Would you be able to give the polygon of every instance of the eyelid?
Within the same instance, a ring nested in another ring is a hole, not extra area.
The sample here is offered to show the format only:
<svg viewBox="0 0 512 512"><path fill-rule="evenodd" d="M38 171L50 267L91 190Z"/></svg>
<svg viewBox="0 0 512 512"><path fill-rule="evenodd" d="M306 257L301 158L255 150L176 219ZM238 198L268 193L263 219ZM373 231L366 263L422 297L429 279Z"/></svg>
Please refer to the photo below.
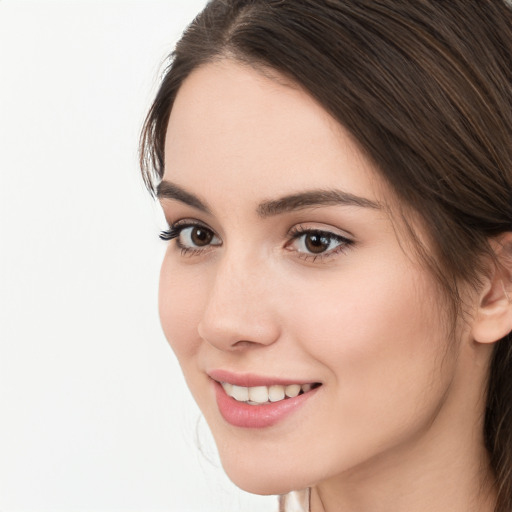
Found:
<svg viewBox="0 0 512 512"><path fill-rule="evenodd" d="M346 230L341 229L336 227L324 224L314 222L316 223L303 223L297 224L292 227L288 230L288 236L293 237L304 233L319 232L329 234L335 237L338 237L351 242L355 242L355 238L353 234Z"/></svg>
<svg viewBox="0 0 512 512"><path fill-rule="evenodd" d="M222 245L222 241L213 229L204 223L195 219L182 219L170 224L169 230L164 230L159 234L160 239L168 242L174 240L175 240L174 246L181 250L182 256L191 256L204 254L213 248ZM212 236L212 240L208 241L205 245L196 245L192 242L191 244L184 242L181 238L185 231L192 228L201 228L210 232Z"/></svg>
<svg viewBox="0 0 512 512"><path fill-rule="evenodd" d="M351 236L347 236L344 230L342 235L337 228L324 226L321 227L317 224L306 226L303 223L292 227L288 232L288 236L290 239L284 248L290 250L293 243L301 239L304 235L311 234L321 234L325 235L332 240L336 240L340 243L335 247L324 252L317 253L295 250L300 258L307 261L326 261L331 258L340 253L344 253L354 245L355 241Z"/></svg>
<svg viewBox="0 0 512 512"><path fill-rule="evenodd" d="M196 219L189 218L185 218L172 222L168 221L169 228L165 230L162 230L159 235L159 238L165 241L169 241L178 237L181 231L189 227L202 227L211 231L217 236L216 232L209 226L203 222Z"/></svg>
<svg viewBox="0 0 512 512"><path fill-rule="evenodd" d="M315 223L309 225L305 223L295 225L287 231L286 242L284 248L291 252L295 252L298 257L304 260L320 261L324 260L326 261L332 258L337 254L346 252L355 242L352 236L345 230L323 224ZM183 255L196 255L203 254L213 248L223 245L222 239L217 234L214 230L205 223L196 219L186 218L170 223L169 229L165 230L160 233L160 238L165 241L170 241L176 239L175 246L181 250ZM337 244L329 249L332 243L328 243L326 251L315 252L306 247L301 249L292 246L304 236L307 235L319 235ZM208 241L205 245L195 245L195 243L185 243L180 238L183 232L189 228L202 228L212 233L213 239Z"/></svg>

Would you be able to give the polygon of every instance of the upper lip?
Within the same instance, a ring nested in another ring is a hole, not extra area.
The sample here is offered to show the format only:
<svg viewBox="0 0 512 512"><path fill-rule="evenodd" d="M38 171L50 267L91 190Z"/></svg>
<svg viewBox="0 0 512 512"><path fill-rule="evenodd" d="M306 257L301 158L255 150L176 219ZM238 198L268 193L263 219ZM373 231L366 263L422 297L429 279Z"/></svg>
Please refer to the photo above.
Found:
<svg viewBox="0 0 512 512"><path fill-rule="evenodd" d="M234 373L234 372L222 369L213 369L213 370L206 371L210 378L218 382L224 382L244 387L268 386L275 385L284 385L298 384L300 385L309 383L312 384L317 381L306 380L290 379L279 377L266 376L248 373Z"/></svg>

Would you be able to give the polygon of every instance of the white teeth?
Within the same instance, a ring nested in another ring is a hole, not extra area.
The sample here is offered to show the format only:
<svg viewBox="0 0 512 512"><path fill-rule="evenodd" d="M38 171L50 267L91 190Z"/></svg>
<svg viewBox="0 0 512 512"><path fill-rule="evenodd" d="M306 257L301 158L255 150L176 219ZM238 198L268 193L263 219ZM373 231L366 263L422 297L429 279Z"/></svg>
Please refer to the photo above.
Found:
<svg viewBox="0 0 512 512"><path fill-rule="evenodd" d="M275 402L283 400L285 397L285 391L284 386L278 385L273 385L269 387L268 397L271 402Z"/></svg>
<svg viewBox="0 0 512 512"><path fill-rule="evenodd" d="M223 381L222 386L227 395L232 396L232 391L233 385L229 383Z"/></svg>
<svg viewBox="0 0 512 512"><path fill-rule="evenodd" d="M230 395L231 396L236 400L239 401L248 401L249 399L249 389L250 388L233 385L232 388Z"/></svg>
<svg viewBox="0 0 512 512"><path fill-rule="evenodd" d="M234 385L223 381L222 386L227 395L238 401L247 403L251 405L259 405L271 402L277 402L282 400L286 397L293 398L302 393L306 393L313 388L313 384L293 384L286 386L279 385L265 386L246 387Z"/></svg>
<svg viewBox="0 0 512 512"><path fill-rule="evenodd" d="M252 387L248 388L249 390L249 397L250 401L257 403L264 403L268 401L269 397L269 395L268 390L266 386L259 386L257 387Z"/></svg>
<svg viewBox="0 0 512 512"><path fill-rule="evenodd" d="M305 384L301 386L302 391L305 393L309 392L312 388L312 384Z"/></svg>
<svg viewBox="0 0 512 512"><path fill-rule="evenodd" d="M292 398L298 396L301 390L301 386L297 384L291 384L293 385L286 386L285 391L286 396Z"/></svg>

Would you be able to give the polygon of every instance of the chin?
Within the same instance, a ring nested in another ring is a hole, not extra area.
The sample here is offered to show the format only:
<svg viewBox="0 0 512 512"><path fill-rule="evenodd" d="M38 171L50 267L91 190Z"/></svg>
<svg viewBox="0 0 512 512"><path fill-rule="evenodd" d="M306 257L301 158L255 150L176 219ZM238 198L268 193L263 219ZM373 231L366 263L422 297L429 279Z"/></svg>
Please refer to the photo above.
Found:
<svg viewBox="0 0 512 512"><path fill-rule="evenodd" d="M290 478L286 478L274 473L270 474L267 472L264 476L262 471L258 471L258 468L254 467L249 471L240 471L235 468L225 469L227 475L234 484L241 489L249 493L260 495L279 495L286 494L297 488L297 480L293 478L294 486Z"/></svg>
<svg viewBox="0 0 512 512"><path fill-rule="evenodd" d="M301 474L304 468L291 461L283 461L281 457L275 456L263 460L257 456L234 454L224 454L220 449L220 457L223 468L230 480L238 487L244 491L259 495L280 495L311 486L310 475Z"/></svg>

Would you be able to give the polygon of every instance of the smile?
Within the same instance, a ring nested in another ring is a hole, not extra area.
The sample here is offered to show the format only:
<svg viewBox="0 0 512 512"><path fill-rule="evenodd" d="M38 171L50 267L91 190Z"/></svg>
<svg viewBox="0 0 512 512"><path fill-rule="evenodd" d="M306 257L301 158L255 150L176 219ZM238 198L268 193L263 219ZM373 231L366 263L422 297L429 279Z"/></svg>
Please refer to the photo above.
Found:
<svg viewBox="0 0 512 512"><path fill-rule="evenodd" d="M247 375L243 376L221 371L210 372L211 382L219 412L223 419L232 426L244 428L266 428L285 421L288 416L297 414L317 393L322 386L322 383L292 383L282 382L278 384L274 379Z"/></svg>
<svg viewBox="0 0 512 512"><path fill-rule="evenodd" d="M260 406L266 404L278 402L304 394L321 385L316 383L281 385L261 386L247 387L235 385L227 382L221 382L222 387L227 395L239 402L243 402L250 405Z"/></svg>

